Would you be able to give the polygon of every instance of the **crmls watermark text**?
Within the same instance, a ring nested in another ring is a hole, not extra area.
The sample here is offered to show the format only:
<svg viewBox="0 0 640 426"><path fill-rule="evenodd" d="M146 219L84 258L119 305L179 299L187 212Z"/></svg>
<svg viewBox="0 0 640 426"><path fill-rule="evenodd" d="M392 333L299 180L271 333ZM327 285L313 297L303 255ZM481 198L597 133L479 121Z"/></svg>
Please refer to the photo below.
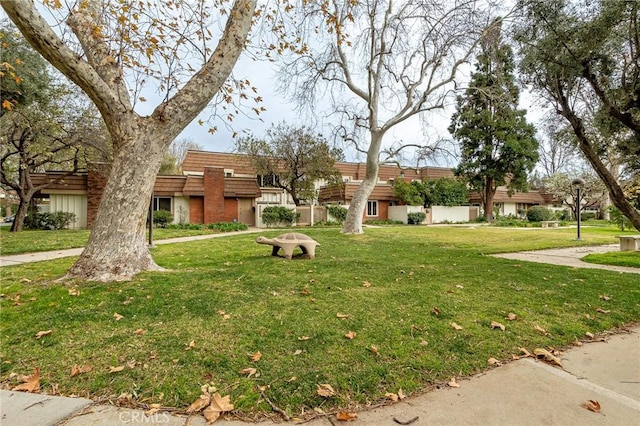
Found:
<svg viewBox="0 0 640 426"><path fill-rule="evenodd" d="M169 423L170 417L168 413L157 413L151 416L147 416L142 412L123 412L119 414L119 419L121 423L128 424L156 424Z"/></svg>

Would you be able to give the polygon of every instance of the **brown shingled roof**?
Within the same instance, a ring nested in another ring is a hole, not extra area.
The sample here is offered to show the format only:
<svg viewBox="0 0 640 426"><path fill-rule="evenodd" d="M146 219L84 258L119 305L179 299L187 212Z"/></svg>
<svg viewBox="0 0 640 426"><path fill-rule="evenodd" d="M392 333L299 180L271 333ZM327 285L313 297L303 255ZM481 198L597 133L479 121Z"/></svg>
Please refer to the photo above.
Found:
<svg viewBox="0 0 640 426"><path fill-rule="evenodd" d="M179 194L183 192L183 189L187 180L187 176L157 176L155 181L153 193L157 196L174 196Z"/></svg>
<svg viewBox="0 0 640 426"><path fill-rule="evenodd" d="M77 174L67 175L66 172L48 172L46 173L37 173L31 175L31 180L34 186L39 186L44 184L48 184L48 186L40 191L40 193L45 194L54 193L58 191L72 191L80 193L85 193L87 189L87 183L86 174Z"/></svg>
<svg viewBox="0 0 640 426"><path fill-rule="evenodd" d="M255 178L230 177L232 178L227 177L224 181L224 197L257 198L261 196L261 192L256 180Z"/></svg>

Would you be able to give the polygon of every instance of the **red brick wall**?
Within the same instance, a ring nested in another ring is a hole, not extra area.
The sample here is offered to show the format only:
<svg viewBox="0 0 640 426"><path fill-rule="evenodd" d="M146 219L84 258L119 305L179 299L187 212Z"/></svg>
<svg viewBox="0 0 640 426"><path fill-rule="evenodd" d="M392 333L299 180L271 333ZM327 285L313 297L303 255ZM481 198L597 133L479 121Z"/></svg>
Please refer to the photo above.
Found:
<svg viewBox="0 0 640 426"><path fill-rule="evenodd" d="M234 220L238 220L238 213L239 211L238 206L238 202L237 198L224 198L224 215L221 221L228 222L233 222Z"/></svg>
<svg viewBox="0 0 640 426"><path fill-rule="evenodd" d="M189 196L189 223L200 224L204 223L204 197Z"/></svg>
<svg viewBox="0 0 640 426"><path fill-rule="evenodd" d="M224 169L217 167L204 167L204 223L212 223L225 221L224 177Z"/></svg>
<svg viewBox="0 0 640 426"><path fill-rule="evenodd" d="M108 167L105 166L94 169L88 171L87 180L87 228L91 228L96 218L98 209L103 192L106 184L107 178L109 172Z"/></svg>

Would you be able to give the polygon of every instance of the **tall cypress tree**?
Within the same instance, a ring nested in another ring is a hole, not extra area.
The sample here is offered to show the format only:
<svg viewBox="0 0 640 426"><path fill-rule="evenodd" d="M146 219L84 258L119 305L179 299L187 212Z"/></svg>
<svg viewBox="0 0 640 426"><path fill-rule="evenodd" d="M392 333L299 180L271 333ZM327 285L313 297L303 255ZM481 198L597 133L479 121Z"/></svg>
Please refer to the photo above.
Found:
<svg viewBox="0 0 640 426"><path fill-rule="evenodd" d="M501 41L501 24L498 19L485 32L481 41L481 52L477 57L476 70L465 93L457 98L457 111L453 116L449 131L460 144L462 160L454 172L468 181L471 189L480 193L487 221L493 221L493 200L497 187L506 185L510 192L527 189L527 178L538 160L538 143L535 137L535 128L526 121L526 110L518 109L519 90L514 81L514 70L515 66L511 47Z"/></svg>

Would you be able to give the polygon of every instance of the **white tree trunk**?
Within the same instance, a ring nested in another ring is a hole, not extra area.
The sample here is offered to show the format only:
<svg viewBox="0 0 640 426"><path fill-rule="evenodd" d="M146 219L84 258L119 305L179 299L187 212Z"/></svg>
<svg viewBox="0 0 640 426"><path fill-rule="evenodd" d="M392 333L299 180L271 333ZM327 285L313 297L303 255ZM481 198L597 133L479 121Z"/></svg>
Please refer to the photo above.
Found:
<svg viewBox="0 0 640 426"><path fill-rule="evenodd" d="M113 59L109 38L96 36L105 25L104 0L88 0L66 21L78 40L81 52L74 51L52 29L47 21L41 16L31 0L2 1L3 9L37 51L83 90L92 100L100 112L112 139L115 156L88 244L80 258L69 271L67 276L97 281L127 280L140 271L160 269L153 260L145 244L145 221L150 198L163 153L172 141L209 103L227 79L245 45L252 21L257 0L235 0L223 33L215 49L204 64L174 95L158 105L150 116L141 117L134 111L125 80L123 65Z"/></svg>
<svg viewBox="0 0 640 426"><path fill-rule="evenodd" d="M148 249L145 236L147 215L155 178L164 150L157 141L143 135L123 146L115 158L104 190L98 211L86 249L68 272L67 278L77 278L95 281L117 281L130 279L137 273L144 270L162 270L156 264Z"/></svg>
<svg viewBox="0 0 640 426"><path fill-rule="evenodd" d="M348 234L359 234L363 233L362 225L363 217L368 200L376 185L378 180L379 160L378 158L384 132L376 131L370 131L371 141L367 154L366 171L365 177L359 186L349 206L343 227L341 232Z"/></svg>

